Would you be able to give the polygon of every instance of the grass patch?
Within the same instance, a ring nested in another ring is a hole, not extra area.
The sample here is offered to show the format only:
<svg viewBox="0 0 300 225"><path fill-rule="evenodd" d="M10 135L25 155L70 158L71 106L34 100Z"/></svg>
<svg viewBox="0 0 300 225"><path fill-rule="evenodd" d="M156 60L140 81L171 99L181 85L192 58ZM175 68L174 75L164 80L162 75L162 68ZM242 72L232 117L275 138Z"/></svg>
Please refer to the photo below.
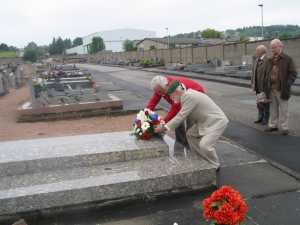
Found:
<svg viewBox="0 0 300 225"><path fill-rule="evenodd" d="M17 57L17 53L13 51L0 51L0 58L13 58Z"/></svg>

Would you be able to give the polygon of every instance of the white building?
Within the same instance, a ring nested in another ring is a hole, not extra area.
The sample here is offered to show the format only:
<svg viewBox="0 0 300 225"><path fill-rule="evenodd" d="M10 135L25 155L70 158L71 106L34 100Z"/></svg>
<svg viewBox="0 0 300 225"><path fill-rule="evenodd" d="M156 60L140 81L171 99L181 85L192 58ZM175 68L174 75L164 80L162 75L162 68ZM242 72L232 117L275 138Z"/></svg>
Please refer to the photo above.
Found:
<svg viewBox="0 0 300 225"><path fill-rule="evenodd" d="M151 38L156 37L156 33L153 31L142 30L136 29L117 29L119 30L115 30L105 31L93 33L82 38L83 40L83 44L79 46L65 50L67 54L88 54L88 47L91 43L94 36L95 37L100 36L104 41L107 52L108 51L118 52L123 51L122 47L123 43L126 39L131 40L140 40L146 38Z"/></svg>

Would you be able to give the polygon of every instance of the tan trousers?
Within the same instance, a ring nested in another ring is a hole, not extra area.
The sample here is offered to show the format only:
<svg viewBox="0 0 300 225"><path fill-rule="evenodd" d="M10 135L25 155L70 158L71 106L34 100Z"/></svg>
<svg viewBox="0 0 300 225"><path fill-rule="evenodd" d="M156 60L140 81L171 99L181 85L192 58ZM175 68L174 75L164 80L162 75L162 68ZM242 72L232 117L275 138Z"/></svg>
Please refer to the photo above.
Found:
<svg viewBox="0 0 300 225"><path fill-rule="evenodd" d="M223 133L227 125L227 122L225 125L215 130L210 133L200 137L197 124L194 124L187 132L187 140L192 151L194 151L198 152L201 156L203 158L212 164L217 168L220 166L219 158L218 158L215 147L216 143Z"/></svg>
<svg viewBox="0 0 300 225"><path fill-rule="evenodd" d="M272 90L271 93L270 97L271 99L270 110L269 127L272 128L278 128L282 130L288 130L288 100L282 100L280 96L280 92L276 90Z"/></svg>

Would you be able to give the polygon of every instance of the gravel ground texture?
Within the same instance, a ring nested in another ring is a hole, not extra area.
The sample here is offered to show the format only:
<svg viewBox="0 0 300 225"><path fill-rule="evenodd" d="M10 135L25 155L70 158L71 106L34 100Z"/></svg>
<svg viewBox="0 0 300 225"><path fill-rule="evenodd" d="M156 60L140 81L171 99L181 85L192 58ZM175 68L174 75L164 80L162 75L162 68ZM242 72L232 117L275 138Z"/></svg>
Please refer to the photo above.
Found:
<svg viewBox="0 0 300 225"><path fill-rule="evenodd" d="M96 133L113 132L131 130L131 124L136 114L131 114L127 115L110 117L104 116L66 120L44 122L22 123L16 123L16 110L18 106L30 98L29 87L24 87L17 90L12 90L8 95L0 97L0 141L41 138L50 137L65 136ZM163 112L159 112L160 114L164 114Z"/></svg>

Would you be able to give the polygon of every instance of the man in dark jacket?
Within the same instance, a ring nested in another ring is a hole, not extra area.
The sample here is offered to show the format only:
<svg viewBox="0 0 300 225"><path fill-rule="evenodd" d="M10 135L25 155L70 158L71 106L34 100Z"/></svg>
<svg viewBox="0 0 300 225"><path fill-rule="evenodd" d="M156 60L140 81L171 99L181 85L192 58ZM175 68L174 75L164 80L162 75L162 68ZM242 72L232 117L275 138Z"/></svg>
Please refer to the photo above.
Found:
<svg viewBox="0 0 300 225"><path fill-rule="evenodd" d="M282 52L283 46L282 42L278 39L275 39L270 42L272 53L272 57L267 60L265 67L265 74L264 91L267 97L271 99L270 112L270 117L268 127L265 131L270 132L277 131L280 127L282 135L289 135L288 122L288 101L290 97L291 93L291 87L297 77L297 72L292 58Z"/></svg>
<svg viewBox="0 0 300 225"><path fill-rule="evenodd" d="M267 48L263 45L259 45L256 49L256 59L254 63L253 64L252 75L251 82L251 86L253 90L256 94L257 95L257 99L259 99L259 97L263 92L264 73L264 69L265 63L267 60L266 52L267 54ZM268 122L269 116L269 103L267 102L261 101L257 101L258 115L258 119L253 123L261 123L265 126Z"/></svg>

